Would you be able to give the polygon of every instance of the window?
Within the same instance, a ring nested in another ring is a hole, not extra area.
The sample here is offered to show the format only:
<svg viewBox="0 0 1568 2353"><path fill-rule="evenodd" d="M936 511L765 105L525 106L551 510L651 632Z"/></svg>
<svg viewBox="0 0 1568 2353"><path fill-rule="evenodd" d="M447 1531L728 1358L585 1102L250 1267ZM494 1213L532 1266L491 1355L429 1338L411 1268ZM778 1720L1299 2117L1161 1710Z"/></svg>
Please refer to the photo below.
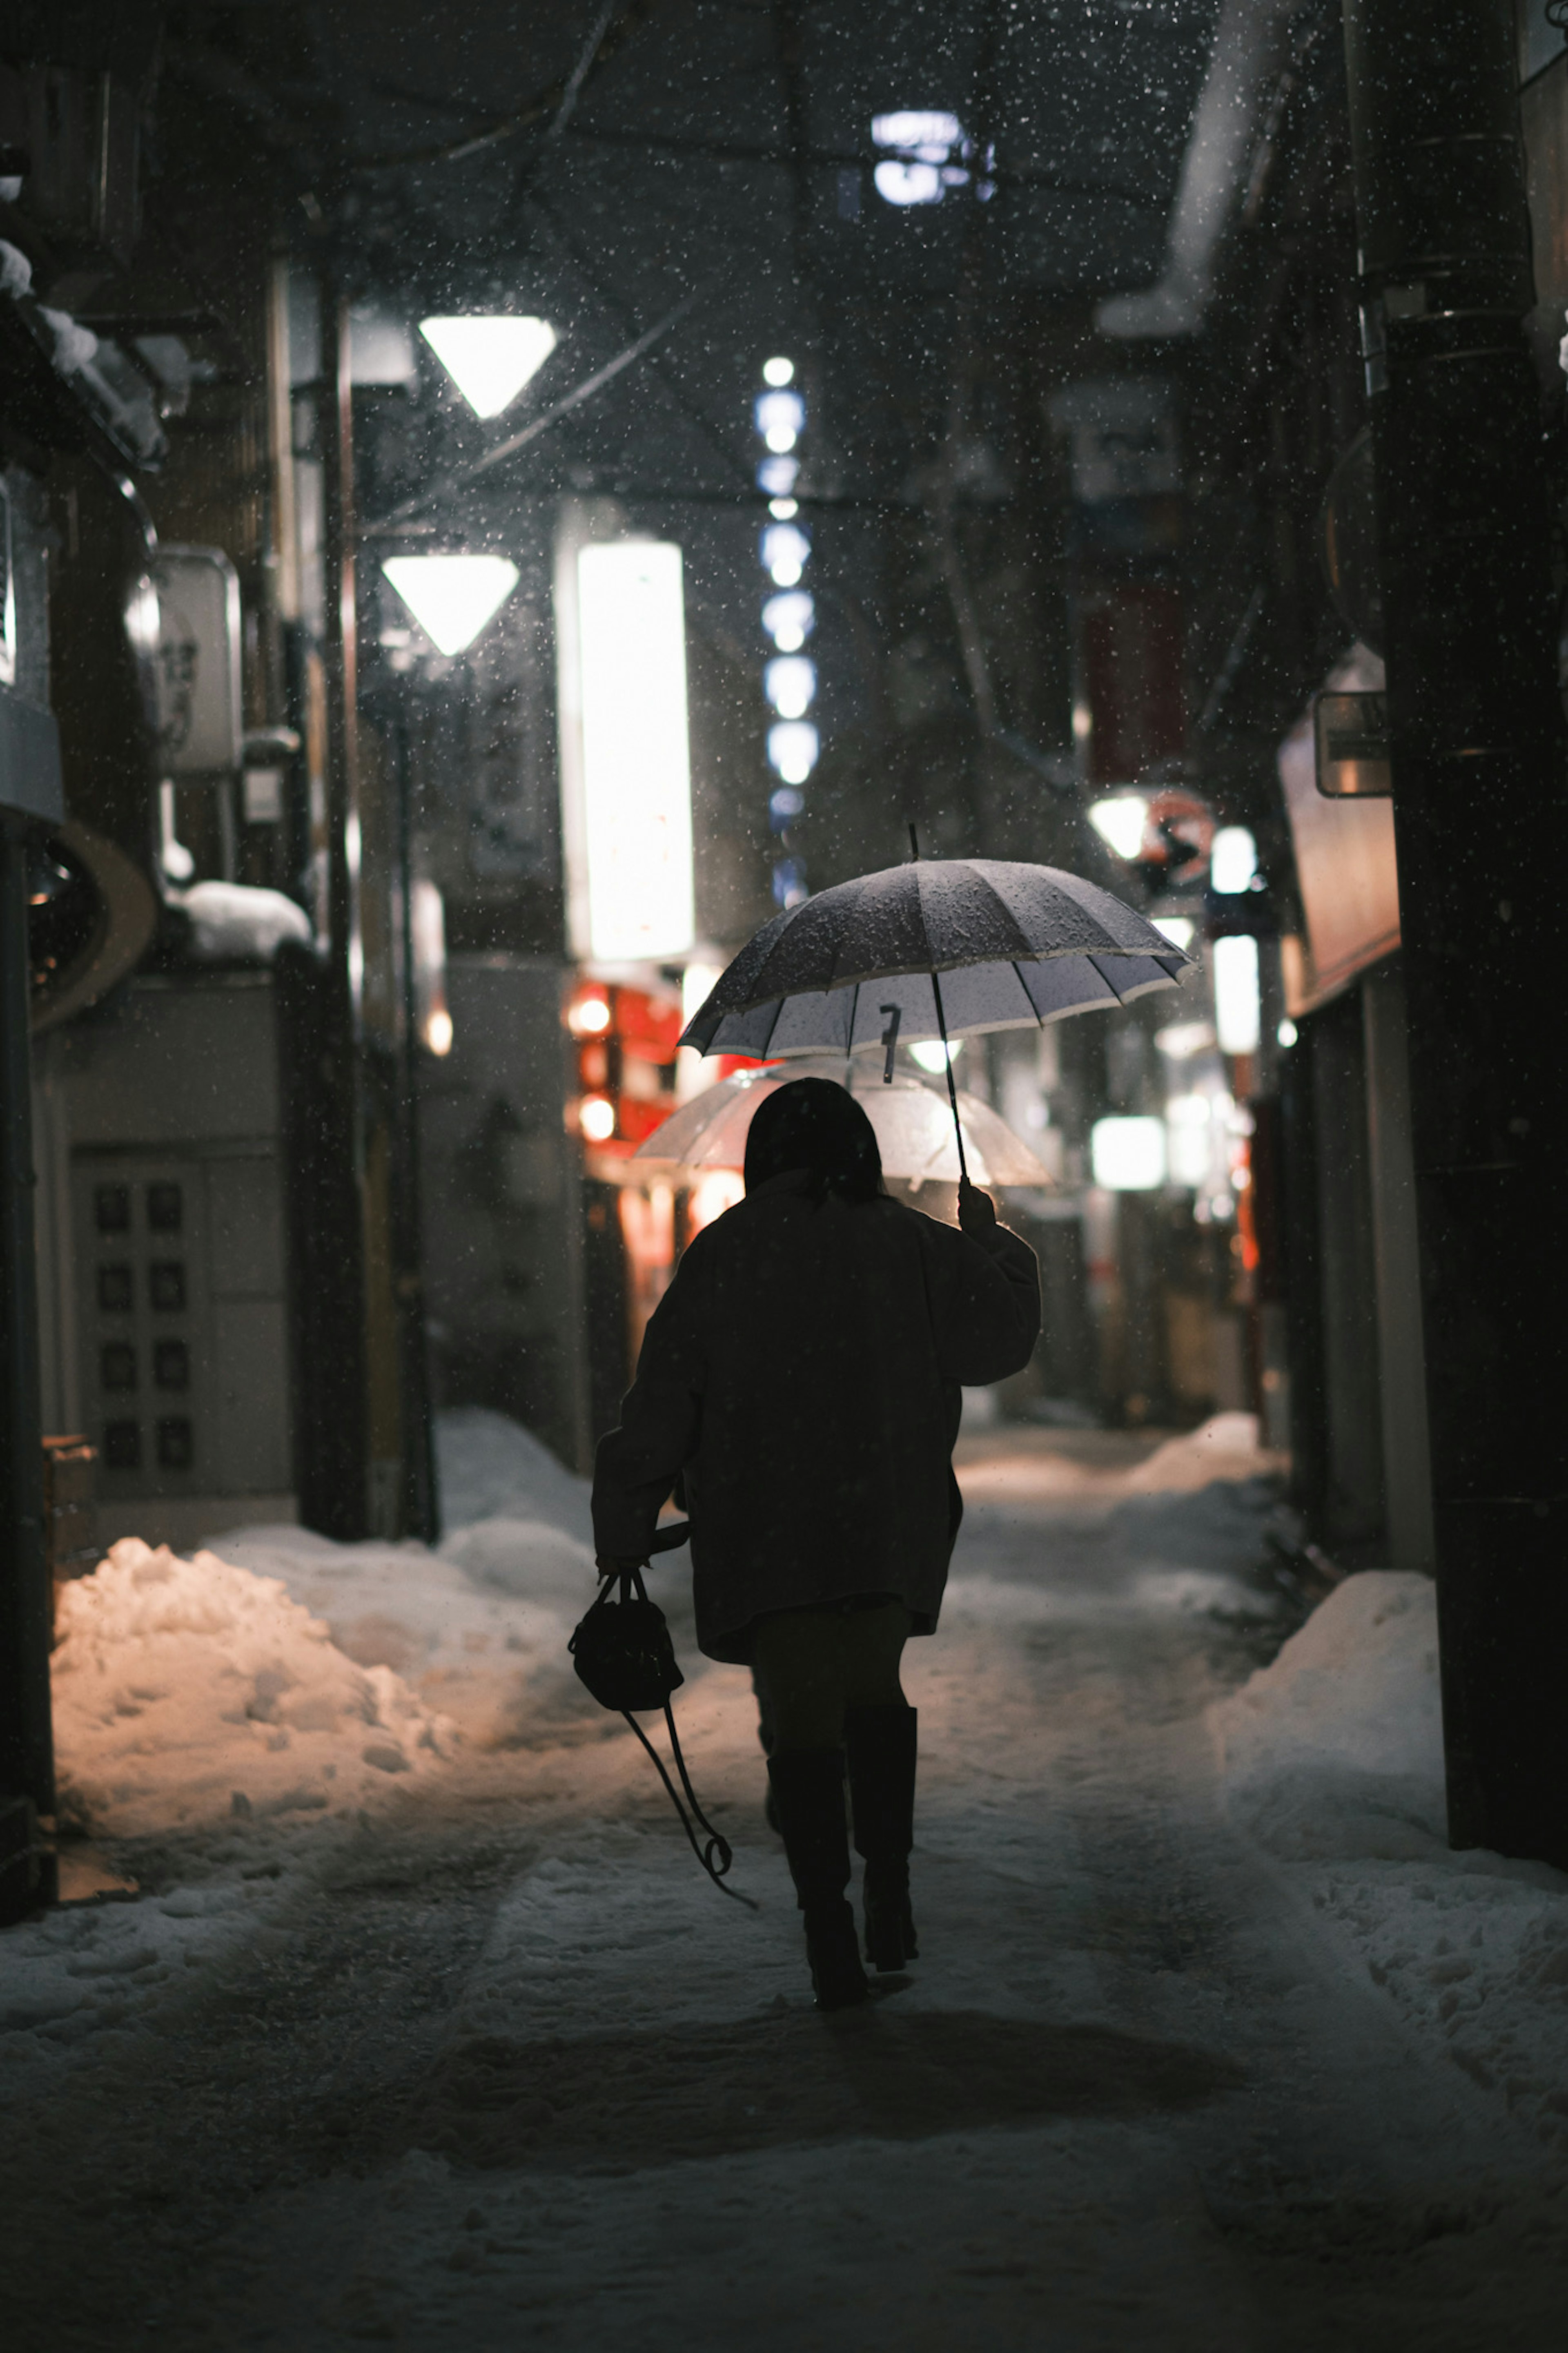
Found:
<svg viewBox="0 0 1568 2353"><path fill-rule="evenodd" d="M149 1268L150 1305L156 1312L183 1312L186 1306L186 1282L184 1263L178 1261L154 1261Z"/></svg>
<svg viewBox="0 0 1568 2353"><path fill-rule="evenodd" d="M111 1184L96 1186L94 1192L94 1212L97 1229L101 1233L120 1233L131 1230L130 1187Z"/></svg>
<svg viewBox="0 0 1568 2353"><path fill-rule="evenodd" d="M183 1194L181 1186L171 1181L150 1184L147 1188L147 1218L150 1229L155 1232L178 1232L183 1226Z"/></svg>
<svg viewBox="0 0 1568 2353"><path fill-rule="evenodd" d="M140 1468L142 1456L140 1427L135 1421L117 1420L108 1424L104 1430L103 1458L106 1469L132 1471Z"/></svg>
<svg viewBox="0 0 1568 2353"><path fill-rule="evenodd" d="M100 1313L112 1314L130 1312L133 1305L132 1271L128 1263L100 1264L97 1276L97 1301Z"/></svg>
<svg viewBox="0 0 1568 2353"><path fill-rule="evenodd" d="M162 1419L158 1421L156 1435L158 1465L163 1469L184 1470L191 1467L194 1461L194 1433L190 1419L182 1417Z"/></svg>

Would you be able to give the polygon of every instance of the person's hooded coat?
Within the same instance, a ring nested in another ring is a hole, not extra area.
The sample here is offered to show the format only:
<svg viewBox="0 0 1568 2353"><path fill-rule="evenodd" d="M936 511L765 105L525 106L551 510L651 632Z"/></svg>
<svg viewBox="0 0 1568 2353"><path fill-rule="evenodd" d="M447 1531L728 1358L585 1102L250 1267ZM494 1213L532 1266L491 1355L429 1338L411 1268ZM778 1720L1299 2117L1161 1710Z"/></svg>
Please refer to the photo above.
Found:
<svg viewBox="0 0 1568 2353"><path fill-rule="evenodd" d="M768 1180L693 1240L649 1324L620 1423L599 1444L592 1504L597 1550L609 1557L644 1557L659 1513L679 1477L689 1515L699 1644L710 1658L747 1662L751 1622L763 1613L874 1592L903 1599L920 1633L934 1630L962 1506L950 1462L964 1386L986 1385L1023 1367L1034 1347L1040 1318L1037 1265L1028 1245L999 1225L974 1238L881 1196L867 1201L816 1198L805 1171L787 1171Z"/></svg>

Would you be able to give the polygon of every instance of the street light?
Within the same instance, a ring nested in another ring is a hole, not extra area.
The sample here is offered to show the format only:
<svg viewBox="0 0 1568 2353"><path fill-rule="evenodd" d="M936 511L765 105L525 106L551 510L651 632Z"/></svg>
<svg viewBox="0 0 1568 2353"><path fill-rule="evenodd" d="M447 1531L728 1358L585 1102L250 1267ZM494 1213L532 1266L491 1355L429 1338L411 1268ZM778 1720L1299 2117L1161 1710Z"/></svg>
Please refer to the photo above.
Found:
<svg viewBox="0 0 1568 2353"><path fill-rule="evenodd" d="M1088 813L1092 826L1117 856L1129 863L1138 857L1147 824L1148 799L1142 795L1131 793L1111 796L1090 804Z"/></svg>
<svg viewBox="0 0 1568 2353"><path fill-rule="evenodd" d="M800 396L792 390L774 387L757 396L753 410L755 427L769 450L776 455L783 455L794 449L805 423L805 406Z"/></svg>
<svg viewBox="0 0 1568 2353"><path fill-rule="evenodd" d="M803 718L814 701L816 691L816 666L805 655L792 654L777 657L765 664L764 689L769 702L781 719L790 721Z"/></svg>
<svg viewBox="0 0 1568 2353"><path fill-rule="evenodd" d="M773 522L765 527L761 537L761 554L763 563L776 586L782 588L793 588L799 583L810 554L811 543L805 533L792 521Z"/></svg>
<svg viewBox="0 0 1568 2353"><path fill-rule="evenodd" d="M510 594L519 577L518 567L506 557L480 554L434 554L387 558L381 568L405 606L441 653L451 657L464 650L479 634Z"/></svg>
<svg viewBox="0 0 1568 2353"><path fill-rule="evenodd" d="M818 732L815 725L804 721L787 721L774 724L768 732L767 745L769 761L786 785L798 786L806 781L816 763L819 751Z"/></svg>
<svg viewBox="0 0 1568 2353"><path fill-rule="evenodd" d="M798 653L815 627L815 601L810 594L803 590L790 590L769 598L763 607L762 623L780 654Z"/></svg>
<svg viewBox="0 0 1568 2353"><path fill-rule="evenodd" d="M432 317L420 322L420 332L437 354L472 410L482 419L500 414L539 371L559 341L552 324L537 316L484 316Z"/></svg>

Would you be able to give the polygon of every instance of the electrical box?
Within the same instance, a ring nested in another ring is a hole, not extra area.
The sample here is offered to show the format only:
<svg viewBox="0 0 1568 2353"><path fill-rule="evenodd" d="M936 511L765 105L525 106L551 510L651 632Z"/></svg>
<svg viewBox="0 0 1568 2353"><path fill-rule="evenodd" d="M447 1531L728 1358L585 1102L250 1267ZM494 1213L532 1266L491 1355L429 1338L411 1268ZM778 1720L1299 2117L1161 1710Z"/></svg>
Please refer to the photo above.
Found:
<svg viewBox="0 0 1568 2353"><path fill-rule="evenodd" d="M100 1493L106 1504L143 1496L278 1494L290 1484L279 1189L275 1159L257 1155L194 1154L179 1156L78 1151L73 1174L82 1396L88 1427L100 1453Z"/></svg>
<svg viewBox="0 0 1568 2353"><path fill-rule="evenodd" d="M126 1534L186 1546L243 1519L293 1517L289 1355L272 987L268 975L238 973L188 981L141 976L91 1018L48 1032L37 1040L40 1282L47 1410L56 1426L79 1430L98 1453L96 1532L104 1545Z"/></svg>

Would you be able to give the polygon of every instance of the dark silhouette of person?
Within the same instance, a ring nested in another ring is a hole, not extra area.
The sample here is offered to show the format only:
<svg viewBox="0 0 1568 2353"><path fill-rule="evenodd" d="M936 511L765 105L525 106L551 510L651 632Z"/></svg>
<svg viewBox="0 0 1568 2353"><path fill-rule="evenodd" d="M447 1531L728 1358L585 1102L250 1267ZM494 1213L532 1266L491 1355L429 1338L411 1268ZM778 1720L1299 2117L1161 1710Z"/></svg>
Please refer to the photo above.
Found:
<svg viewBox="0 0 1568 2353"><path fill-rule="evenodd" d="M784 1085L762 1103L748 1131L744 1200L694 1237L648 1326L619 1426L599 1443L592 1504L600 1568L645 1562L659 1510L679 1481L689 1514L698 1641L708 1657L751 1665L771 1734L771 1813L781 1831L802 1911L816 2003L825 2010L865 2000L868 1989L846 1894L851 1873L843 1791L847 1770L856 1847L863 1858L866 1956L879 1971L898 1971L917 1952L909 1894L918 1718L900 1686L900 1656L908 1636L934 1632L962 1506L951 1462L964 1386L992 1383L1026 1363L1039 1327L1038 1271L1032 1250L997 1222L988 1196L963 1186L958 1231L887 1197L872 1124L847 1089L813 1077Z"/></svg>

